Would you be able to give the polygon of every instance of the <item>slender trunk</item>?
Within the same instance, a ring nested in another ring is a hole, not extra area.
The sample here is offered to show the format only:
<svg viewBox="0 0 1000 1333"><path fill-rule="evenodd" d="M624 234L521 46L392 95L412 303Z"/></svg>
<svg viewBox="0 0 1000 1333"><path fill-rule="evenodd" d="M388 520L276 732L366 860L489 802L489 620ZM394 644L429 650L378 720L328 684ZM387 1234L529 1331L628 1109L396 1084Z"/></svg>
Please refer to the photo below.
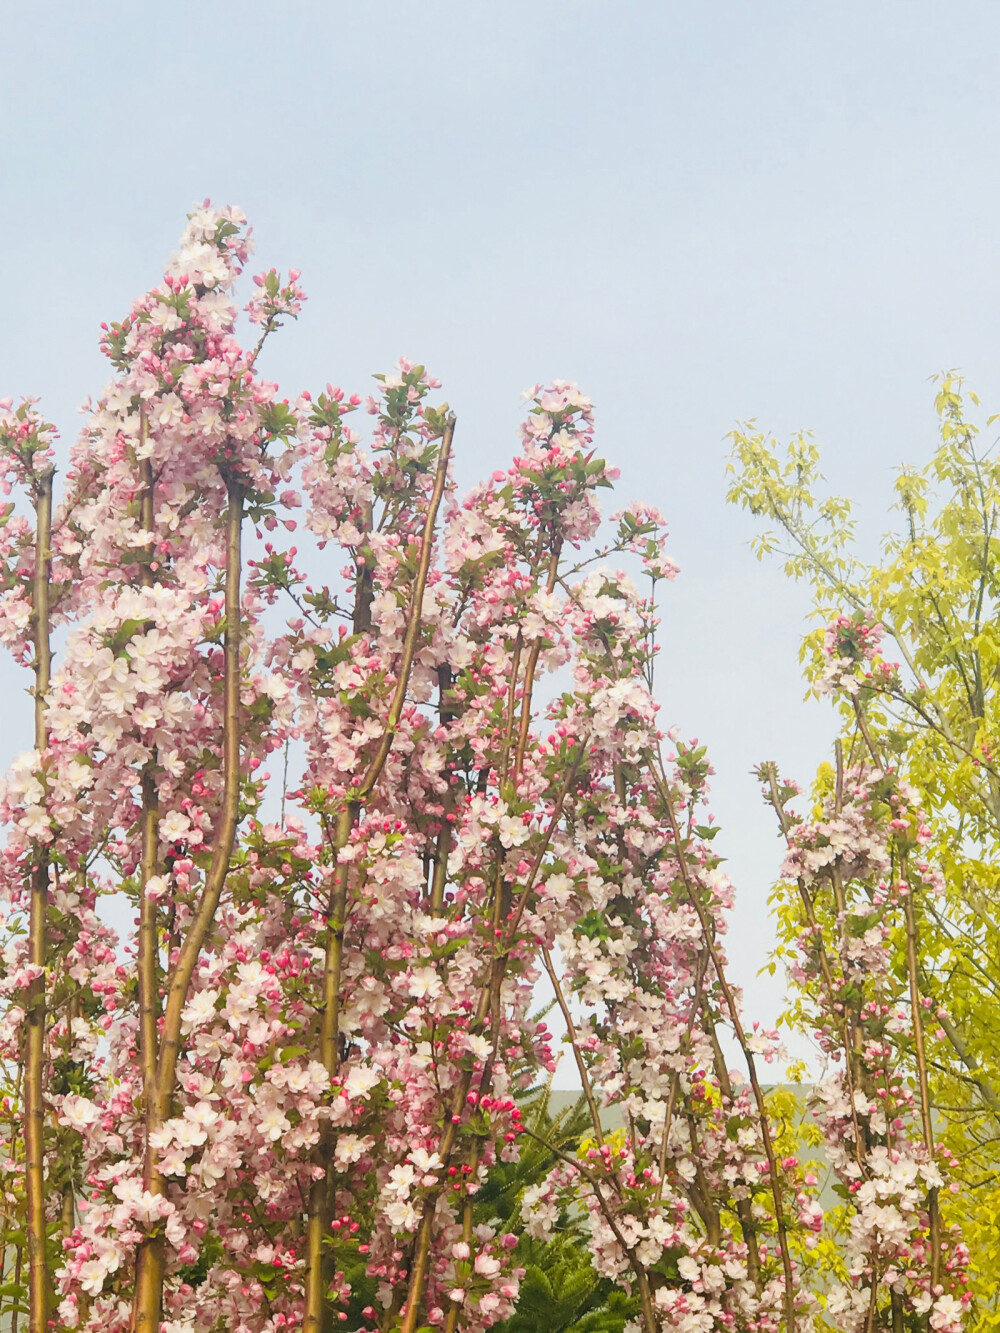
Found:
<svg viewBox="0 0 1000 1333"><path fill-rule="evenodd" d="M147 770L141 780L142 802L141 827L142 844L140 886L141 893L139 935L138 982L140 1014L139 1039L146 1113L147 1131L153 1128L151 1117L154 1111L158 1046L159 995L158 938L156 904L148 897L147 886L157 872L158 808L154 775Z"/></svg>
<svg viewBox="0 0 1000 1333"><path fill-rule="evenodd" d="M139 1041L146 1140L143 1167L143 1186L151 1193L162 1193L163 1181L157 1169L155 1153L149 1139L157 1126L156 1074L158 1051L159 987L157 905L148 897L147 886L156 873L158 841L158 810L155 776L151 763L146 765L141 778L141 817L140 908L138 950ZM144 1241L137 1257L136 1290L136 1328L159 1328L165 1255L163 1237L157 1234ZM141 466L144 485L141 506L142 528L150 534L150 542L141 575L142 587L150 587L153 581L152 562L154 550L154 479L150 459L144 459ZM144 414L141 420L142 439L147 434Z"/></svg>
<svg viewBox="0 0 1000 1333"><path fill-rule="evenodd" d="M540 848L518 899L518 904L510 916L504 940L499 944L486 981L481 988L479 1002L471 1023L472 1032L482 1032L491 1013L491 1003L502 982L509 953L515 939L522 915L531 895L545 855L562 814L566 796L578 770L585 748L582 742L577 748L577 759L568 771L557 799ZM429 1265L429 1253L437 1194L432 1192L425 1201L423 1215L415 1247L416 1258L411 1268L405 1309L398 1333L415 1333ZM438 1148L438 1154L445 1168L450 1164L466 1099L471 1087L473 1074L469 1068L462 1073L454 1091ZM496 1054L494 1045L480 1080L480 1096L489 1083L489 1067ZM616 1225L612 1216L608 1225Z"/></svg>
<svg viewBox="0 0 1000 1333"><path fill-rule="evenodd" d="M859 1001L845 1007L841 1035L845 1058L845 1070L854 1134L854 1153L857 1164L863 1168L865 1153L869 1145L867 1131L860 1122L855 1099L856 1090L868 1092L863 1075L862 1035L859 1018ZM839 999L830 958L827 952L821 927L816 914L814 901L804 878L798 877L797 882L799 894L814 943L830 1012L836 1013ZM834 899L837 927L840 934L842 960L848 956L846 900L840 872L835 865L831 872L831 885ZM792 826L782 804L774 766L768 768L770 800L788 845L792 846L789 836ZM835 810L839 814L842 807L843 777L843 752L839 739L835 746L837 775Z"/></svg>
<svg viewBox="0 0 1000 1333"><path fill-rule="evenodd" d="M702 1150L695 1118L690 1112L686 1115L695 1171L695 1181L689 1195L705 1227L707 1241L714 1249L721 1245L721 1217L711 1186L706 1177L702 1162Z"/></svg>
<svg viewBox="0 0 1000 1333"><path fill-rule="evenodd" d="M325 1173L313 1182L310 1189L307 1235L307 1268L306 1307L303 1326L304 1333L317 1333L332 1327L332 1313L327 1295L333 1274L327 1241L334 1200L332 1172L329 1167L333 1148L332 1135L328 1127L321 1128L314 1164ZM340 991L349 884L348 865L337 866L336 876L327 911L327 948L324 972L323 1008L320 1035L320 1059L332 1080L340 1064L339 1030ZM356 807L351 804L344 808L338 820L333 847L335 855L346 846L356 814Z"/></svg>
<svg viewBox="0 0 1000 1333"><path fill-rule="evenodd" d="M158 807L154 761L150 760L144 769L141 780L141 817L140 908L138 949L139 1037L147 1142L144 1164L144 1188L154 1192L155 1157L148 1145L149 1134L154 1130L156 1070L158 1053L159 977L158 955L159 951L157 904L149 897L148 886L157 873L158 829ZM142 464L144 486L141 510L142 527L151 535L147 561L140 577L144 588L153 585L152 559L154 551L154 481L151 462L147 458Z"/></svg>
<svg viewBox="0 0 1000 1333"><path fill-rule="evenodd" d="M474 1206L473 1195L468 1194L463 1207L463 1220L462 1237L464 1242L471 1246L473 1235ZM445 1333L456 1333L458 1322L461 1312L461 1305L457 1302L453 1302L448 1312L445 1327ZM478 1142L470 1153L469 1164L472 1169L469 1178L470 1183L474 1182L479 1160L479 1147Z"/></svg>
<svg viewBox="0 0 1000 1333"><path fill-rule="evenodd" d="M447 883L447 868L451 847L451 826L443 816L436 843L433 861L433 870L430 900L430 911L432 916L438 917L443 909L445 888Z"/></svg>
<svg viewBox="0 0 1000 1333"><path fill-rule="evenodd" d="M922 1129L925 1148L930 1158L934 1156L934 1138L930 1099L928 1070L924 1040L917 946L917 934L912 891L907 881L908 889L904 907L907 967L917 1070L921 1104ZM940 1277L941 1244L938 1190L933 1187L927 1191L931 1269L930 1276L932 1287L938 1284ZM882 767L882 760L858 701L854 698L853 705L858 727L875 762ZM905 856L901 867L902 877L906 878Z"/></svg>
<svg viewBox="0 0 1000 1333"><path fill-rule="evenodd" d="M224 788L220 822L216 832L211 863L195 917L183 941L179 958L169 980L157 1072L158 1095L162 1103L168 1102L172 1093L180 1039L181 1012L187 1000L188 987L202 947L215 915L229 868L239 815L241 729L240 718L241 658L241 552L244 493L239 481L229 483L229 503L227 513L227 556L225 602L225 627L224 732L223 736Z"/></svg>
<svg viewBox="0 0 1000 1333"><path fill-rule="evenodd" d="M179 958L170 975L157 1057L146 1092L146 1133L160 1126L170 1113L180 1046L181 1014L187 999L191 977L214 917L226 879L239 818L240 758L240 707L241 555L244 490L239 480L227 479L228 501L226 520L225 634L223 751L224 789L210 866L194 918L182 942ZM141 1243L137 1258L133 1322L134 1333L159 1333L162 1311L165 1252L164 1236L159 1230ZM148 1140L144 1175L151 1193L162 1193L164 1183ZM144 1073L148 1053L143 1049Z"/></svg>
<svg viewBox="0 0 1000 1333"><path fill-rule="evenodd" d="M451 822L449 818L454 812L454 792L452 776L449 772L447 789L442 800L441 823L434 852L430 899L430 911L432 916L438 916L443 909L448 870L448 860L451 849ZM453 676L449 666L443 665L438 668L439 690L439 714L441 725L446 728L450 727L456 716L455 707L447 701L447 696L453 685Z"/></svg>
<svg viewBox="0 0 1000 1333"><path fill-rule="evenodd" d="M49 872L49 857L44 843L35 844L31 884L28 962L40 971L28 988L26 1008L27 1029L25 1083L25 1118L27 1241L29 1264L29 1333L45 1333L51 1300L46 1243L44 1156L44 1110L43 1095L46 1016L46 922ZM41 755L47 744L45 712L51 672L50 627L50 580L53 471L49 465L35 485L36 531L33 601L35 669L34 706L35 748Z"/></svg>
<svg viewBox="0 0 1000 1333"><path fill-rule="evenodd" d="M890 1293L891 1313L891 1321L892 1333L904 1333L904 1318L902 1300L901 1295L892 1289Z"/></svg>
<svg viewBox="0 0 1000 1333"><path fill-rule="evenodd" d="M579 1045L575 1024L549 950L543 946L542 951L542 959L556 998L564 1023L590 1116L597 1146L601 1147L604 1143L603 1129L599 1112L585 1061Z"/></svg>
<svg viewBox="0 0 1000 1333"><path fill-rule="evenodd" d="M163 1193L163 1182L150 1141L152 1133L163 1122L157 1087L158 1024L159 1009L157 952L158 939L155 903L148 898L146 885L155 873L158 835L158 813L153 775L147 770L142 777L142 854L140 884L140 910L138 976L140 1015L139 1038L143 1082L146 1141L143 1166L143 1187L153 1194ZM135 1333L158 1333L162 1315L162 1292L165 1269L165 1243L163 1233L158 1232L142 1242L137 1257L135 1300Z"/></svg>
<svg viewBox="0 0 1000 1333"><path fill-rule="evenodd" d="M864 1090L863 1063L864 1032L861 1017L861 1000L857 999L844 1007L844 1023L846 1039L845 1060L853 1109L853 1096L856 1089ZM848 921L847 902L839 867L835 864L831 871L831 880L840 938L843 979L847 982L851 942L848 933ZM852 1114L858 1152L867 1147L867 1138L863 1138L856 1111L852 1109ZM835 993L831 991L831 1002Z"/></svg>
<svg viewBox="0 0 1000 1333"><path fill-rule="evenodd" d="M423 527L421 551L413 589L398 676L381 737L362 780L339 815L332 848L336 856L345 846L364 803L373 791L389 756L401 718L422 621L422 605L430 568L437 515L443 498L456 418L449 417L442 437L434 484ZM324 1174L312 1184L309 1197L303 1333L332 1333L335 1315L328 1294L333 1273L327 1244L334 1200L331 1129L323 1128L313 1162ZM327 940L323 980L323 1004L319 1042L320 1059L332 1081L340 1065L339 1017L344 935L349 897L349 865L339 865L327 909ZM365 571L356 584L355 631L360 633L370 625L370 607L373 584L370 570Z"/></svg>
<svg viewBox="0 0 1000 1333"><path fill-rule="evenodd" d="M63 1240L71 1235L76 1225L76 1182L78 1159L74 1150L75 1144L71 1136L68 1144L63 1139L63 1146L57 1150L65 1162L66 1176L61 1189L61 1207L60 1211ZM66 1030L63 1047L63 1055L68 1065L71 1060L74 1038L74 1025L79 1015L79 997L75 994L69 998L65 1008Z"/></svg>
<svg viewBox="0 0 1000 1333"><path fill-rule="evenodd" d="M758 1297L762 1290L760 1262L760 1248L751 1198L736 1200L736 1209L747 1250L747 1268L748 1276ZM731 1106L734 1099L734 1091L725 1058L714 1023L709 1018L710 1038L713 1049L714 1067L723 1096Z"/></svg>
<svg viewBox="0 0 1000 1333"><path fill-rule="evenodd" d="M522 772L531 720L531 707L535 674L542 647L542 638L536 638L533 642L529 653L522 690L521 710L518 739L514 765L514 783L516 787ZM554 541L550 556L545 588L547 594L551 595L556 585L562 542L560 537Z"/></svg>
<svg viewBox="0 0 1000 1333"><path fill-rule="evenodd" d="M907 965L921 1110L921 1116L924 1144L929 1158L933 1159L935 1146L930 1098L928 1070L924 1038L920 989L918 982L917 935L912 891L910 887L905 900L905 915L907 950ZM928 1203L931 1262L930 1285L935 1286L940 1282L941 1241L938 1190L933 1187L928 1190Z"/></svg>
<svg viewBox="0 0 1000 1333"><path fill-rule="evenodd" d="M964 1037L945 1011L938 1009L937 1016L946 1037L959 1059L965 1066L971 1078L972 1083L979 1093L985 1106L996 1116L1000 1116L1000 1096L994 1088L981 1077L981 1065L970 1052Z"/></svg>
<svg viewBox="0 0 1000 1333"><path fill-rule="evenodd" d="M665 778L656 768L650 755L650 769L664 804L675 842L678 865L690 901L696 912L726 1005L732 1027L746 1064L759 1118L764 1151L768 1164L778 1243L784 1278L784 1305L786 1333L793 1333L796 1327L794 1275L782 1200L777 1157L767 1114L767 1109L754 1058L747 1041L735 996L728 982L712 932L712 926L696 887L691 880L673 802Z"/></svg>
<svg viewBox="0 0 1000 1333"><path fill-rule="evenodd" d="M13 1283L16 1291L20 1288L22 1277L23 1253L22 1247L19 1244L16 1248L13 1278ZM19 1317L18 1308L15 1304L11 1317L11 1322L10 1327L11 1333L18 1333Z"/></svg>
<svg viewBox="0 0 1000 1333"><path fill-rule="evenodd" d="M333 1150L333 1136L329 1126L323 1125L314 1156L314 1165L324 1173L310 1187L307 1232L307 1279L304 1330L319 1329L333 1317L326 1297L333 1275L326 1239L334 1204L332 1175L329 1166ZM336 1075L340 1061L339 1032L340 993L349 887L349 868L345 865L337 865L326 913L327 944L323 978L323 995L319 1041L319 1057L331 1079ZM352 623L355 634L370 628L370 607L373 590L371 570L366 569L359 572L355 587L355 602ZM339 814L331 850L335 864L341 850L347 845L359 808L356 802L349 802ZM370 529L372 517L369 505L365 518Z"/></svg>
<svg viewBox="0 0 1000 1333"><path fill-rule="evenodd" d="M515 789L521 776L530 726L534 677L541 650L541 639L534 640L528 654L521 694L521 705L513 767L509 767L514 725L521 647L520 634L515 645L508 686L507 711L504 747L499 772L501 790L505 787L509 772ZM479 1096L489 1091L499 1040L501 990L506 968L506 956L502 950L497 953L490 970L490 980L480 996L481 1023L490 1018L490 1052L480 1079ZM410 1333L415 1326L428 1272L434 1208L428 1205L425 1209L418 1235L401 1332ZM444 823L436 848L431 901L433 911L439 910L442 903L447 870L447 853L450 846L450 828ZM498 937L510 910L509 888L498 869L493 891L493 928ZM551 593L555 586L561 543L557 540L550 555L545 591ZM459 1314L458 1306L449 1311L446 1333L453 1333ZM470 1198L463 1207L463 1230L467 1220L470 1227L472 1203ZM475 1168L478 1158L478 1146L471 1149L467 1164ZM461 1083L463 1102L471 1083L471 1075ZM527 887L522 895L522 908L529 891ZM596 1132L600 1136L599 1120L595 1120Z"/></svg>

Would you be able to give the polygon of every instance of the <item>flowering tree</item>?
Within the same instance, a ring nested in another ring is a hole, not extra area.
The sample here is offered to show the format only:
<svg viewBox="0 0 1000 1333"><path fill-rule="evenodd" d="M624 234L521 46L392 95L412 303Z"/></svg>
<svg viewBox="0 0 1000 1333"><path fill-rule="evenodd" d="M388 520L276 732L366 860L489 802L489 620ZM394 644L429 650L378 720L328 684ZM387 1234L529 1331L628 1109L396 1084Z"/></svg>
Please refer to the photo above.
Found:
<svg viewBox="0 0 1000 1333"><path fill-rule="evenodd" d="M931 1000L922 993L918 957L918 925L943 884L923 851L932 834L910 788L876 755L845 773L839 753L835 785L812 820L799 822L787 808L797 789L782 784L773 765L762 766L766 795L776 812L790 849L783 868L794 884L797 901L787 914L800 926L791 972L803 992L805 1015L825 1053L847 1056L813 1089L813 1102L844 1203L835 1221L847 1242L825 1305L841 1329L902 1328L928 1314L932 1329L959 1323L970 1299L965 1268L968 1256L955 1225L943 1222L941 1204L946 1172L960 1165L947 1148L936 1147L925 1027ZM893 941L902 942L901 956L893 953Z"/></svg>
<svg viewBox="0 0 1000 1333"><path fill-rule="evenodd" d="M30 403L4 405L0 457L35 514L6 513L0 632L17 660L35 669L36 746L14 762L0 791L6 931L0 1040L8 1081L4 1236L16 1260L7 1300L20 1306L26 1248L29 1326L159 1333L487 1330L515 1314L523 1243L542 1243L568 1209L584 1218L594 1270L635 1296L638 1330L809 1330L829 1303L807 1260L824 1222L815 1179L787 1146L760 1075L777 1038L744 1021L721 942L732 889L713 850L705 752L660 731L652 689L655 607L620 566L632 564L658 584L674 575L657 512L627 508L602 546L597 493L615 474L594 452L591 403L569 383L532 389L515 461L459 500L448 472L456 422L423 367L401 362L365 401L333 387L288 402L256 370L267 337L302 306L296 275L261 274L247 312L261 334L249 352L237 340L232 290L251 248L242 215L205 206L195 212L163 280L103 337L116 376L93 406L52 509L52 433ZM901 1143L929 1192L921 1211L913 1176L898 1191L916 1210L904 1238L852 1237L840 1309L897 1312L909 1327L958 1328L961 1245L941 1225L935 1201L947 1164L935 1154L916 980L902 1002L918 1047L916 1092L893 1081L893 1130L869 1121L856 1179L843 1162L848 1133L836 1097L823 1121L838 1170L867 1188ZM555 1066L551 1034L534 1010L540 978L551 984L591 1118L589 1144L570 1152L521 1112L520 1095ZM555 1165L527 1189L517 1231L484 1205L490 1183L537 1137ZM852 1095L875 1096L875 1057L856 1043L868 1012L824 1030L827 1052L861 1059ZM918 1151L906 1136L911 1103L928 1131ZM373 423L366 449L351 420L360 408ZM746 1074L732 1074L724 1051L736 1045ZM620 1111L626 1129L607 1134L608 1109ZM897 885L877 901L895 907L907 897ZM50 669L52 633L65 645Z"/></svg>
<svg viewBox="0 0 1000 1333"><path fill-rule="evenodd" d="M819 625L804 642L805 669L818 691L832 696L841 713L845 753L897 769L919 794L914 801L932 814L927 855L943 874L943 893L928 896L919 923L919 982L944 1035L939 1043L930 1024L928 1074L932 1099L940 1111L938 1134L957 1157L961 1192L946 1201L968 1242L978 1330L1000 1327L995 1274L1000 1264L1000 1195L995 1167L1000 1120L1000 1047L994 1017L1000 950L995 904L998 882L996 846L1000 822L1000 778L994 756L1000 720L996 644L1000 465L976 418L977 399L954 374L941 376L934 392L941 442L924 468L901 467L894 489L899 521L891 526L878 559L870 562L856 547L850 501L824 492L818 446L805 436L783 448L755 429L734 434L732 499L775 527L757 538L758 554L780 553L789 576L811 582ZM787 932L795 936L799 923L788 917ZM824 796L833 779L825 773Z"/></svg>

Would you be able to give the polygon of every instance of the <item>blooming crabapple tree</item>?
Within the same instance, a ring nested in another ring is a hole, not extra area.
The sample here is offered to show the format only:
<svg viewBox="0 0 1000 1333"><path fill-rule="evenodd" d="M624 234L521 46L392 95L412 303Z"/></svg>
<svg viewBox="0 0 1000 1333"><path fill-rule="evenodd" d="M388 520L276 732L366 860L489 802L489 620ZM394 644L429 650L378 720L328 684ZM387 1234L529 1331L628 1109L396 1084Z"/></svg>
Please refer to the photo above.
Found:
<svg viewBox="0 0 1000 1333"><path fill-rule="evenodd" d="M810 438L800 435L783 448L756 427L733 432L733 483L729 498L774 525L755 539L758 554L781 554L787 574L812 585L813 609L819 624L803 641L803 658L811 683L824 689L830 670L829 636L835 632L843 647L831 656L867 662L854 676L852 689L834 692L846 747L857 744L858 711L875 746L898 766L932 817L932 841L925 850L944 875L944 897L934 897L920 924L922 984L945 1034L946 1044L935 1046L929 1072L931 1095L940 1110L938 1133L959 1158L960 1194L947 1200L968 1244L977 1333L1000 1328L1000 1292L995 1275L1000 1267L1000 1179L996 1171L996 1146L1000 1129L1000 1032L994 1019L1000 948L995 905L1000 878L996 849L1000 823L1000 773L995 760L1000 714L998 659L1000 466L993 438L980 438L997 419L978 420L979 400L953 372L938 377L933 393L940 441L923 466L901 466L893 485L894 513L876 559L859 549L850 499L829 493L820 471L820 450ZM882 638L884 655L899 661L898 669L882 670L870 656L857 656L864 628Z"/></svg>
<svg viewBox="0 0 1000 1333"><path fill-rule="evenodd" d="M947 1044L947 1012L934 1003L921 938L944 890L943 877L928 855L934 833L911 787L874 737L862 705L872 690L898 687L899 665L882 657L883 629L870 612L839 616L826 627L818 690L837 696L854 714L856 725L845 765L843 745L838 741L836 769L823 774L813 820L799 821L787 807L799 789L782 782L773 763L760 767L766 798L776 812L789 848L783 871L789 877L780 911L784 937L794 942L790 971L801 993L794 1017L814 1030L822 1050L843 1060L814 1090L814 1104L845 1203L834 1221L846 1234L846 1245L826 1307L844 1329L959 1324L970 1303L968 1253L946 1204L961 1187L954 1178L961 1165L949 1147L937 1143L929 1071L941 1063Z"/></svg>
<svg viewBox="0 0 1000 1333"><path fill-rule="evenodd" d="M937 1146L929 1091L927 1018L931 1003L921 987L917 932L929 900L943 891L940 878L923 851L932 833L909 788L891 767L872 755L844 771L839 750L836 780L812 820L799 822L786 806L798 789L782 783L773 764L761 767L767 798L777 813L790 848L783 868L797 891L796 917L800 931L791 971L803 994L799 1017L811 1026L824 1053L843 1057L813 1089L812 1100L844 1204L829 1220L845 1234L844 1250L826 1301L826 1312L844 1330L959 1326L971 1299L966 1272L967 1252L956 1227L943 1219L941 1202L948 1172L959 1165L947 1148ZM933 1014L935 1036L944 1037Z"/></svg>
<svg viewBox="0 0 1000 1333"><path fill-rule="evenodd" d="M243 216L206 205L195 212L162 281L103 337L115 376L91 409L52 506L53 434L29 401L2 409L3 477L33 508L6 512L0 632L16 660L35 669L36 745L14 762L2 787L5 1006L0 1031L7 1081L4 1205L10 1309L27 1297L29 1326L142 1333L276 1333L279 1329L484 1333L517 1308L520 1239L476 1208L492 1170L516 1160L528 1133L517 1096L555 1067L550 1032L534 1012L537 983L551 984L592 1120L591 1145L576 1154L548 1144L559 1164L525 1193L524 1229L543 1238L567 1206L586 1216L593 1267L635 1295L637 1330L810 1330L822 1316L825 1292L809 1288L808 1254L823 1221L814 1179L782 1145L759 1068L778 1053L774 1035L745 1024L721 943L732 890L712 846L705 751L663 735L652 692L655 608L619 566L636 566L656 583L674 576L656 511L626 508L603 546L597 493L615 474L594 452L591 403L568 383L532 389L515 461L459 499L448 471L456 422L423 368L402 361L365 401L333 387L288 402L256 370L266 339L302 306L296 275L261 274L247 312L261 333L249 352L237 340L233 289L251 249ZM860 1188L841 1309L869 1290L868 1328L887 1306L911 1327L958 1328L961 1247L937 1215L944 1168L930 1136L904 1156L917 1175L892 1178L914 1105L930 1126L925 1078L912 1098L893 1073L893 1138L883 1158L873 1122L854 1177L838 1099L826 1117L837 1168ZM885 1241L869 1207L890 1176L901 1234ZM864 1048L854 1094L876 1095L875 1057ZM827 1050L855 1053L851 1026L829 1030ZM107 924L126 904L135 928L118 934ZM731 1074L724 1051L735 1042L747 1076ZM909 992L912 1034L921 1033L919 990ZM604 1132L610 1107L621 1109L625 1131Z"/></svg>

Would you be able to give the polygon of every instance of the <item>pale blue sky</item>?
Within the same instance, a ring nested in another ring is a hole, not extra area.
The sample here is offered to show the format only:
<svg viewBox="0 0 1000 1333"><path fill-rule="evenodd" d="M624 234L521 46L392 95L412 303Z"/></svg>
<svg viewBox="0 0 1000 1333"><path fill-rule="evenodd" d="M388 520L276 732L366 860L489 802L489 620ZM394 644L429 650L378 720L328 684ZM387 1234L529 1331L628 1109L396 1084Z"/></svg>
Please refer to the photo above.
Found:
<svg viewBox="0 0 1000 1333"><path fill-rule="evenodd" d="M779 850L748 769L763 756L808 779L832 729L823 706L802 704L796 650L807 599L748 553L749 521L724 505L725 431L748 416L781 433L809 426L827 446L827 470L836 486L858 496L866 532L880 533L895 464L925 459L933 443L930 374L960 365L994 411L1000 403L997 261L1000 10L994 3L740 3L454 2L59 4L6 5L0 95L0 248L4 317L0 326L0 394L38 393L66 436L77 430L76 405L107 378L96 331L158 276L192 202L207 195L243 206L256 228L259 266L300 267L310 298L300 323L284 331L265 367L289 393L333 379L353 389L404 352L434 369L459 415L460 478L466 482L507 459L525 385L552 377L576 378L596 400L601 450L622 467L621 495L656 502L669 518L682 576L666 597L660 684L666 718L709 743L718 769L715 803L742 902L730 951L753 1010L770 1018L780 1005L780 985L752 980L769 944L763 906ZM26 743L27 712L14 696L2 737L6 752Z"/></svg>

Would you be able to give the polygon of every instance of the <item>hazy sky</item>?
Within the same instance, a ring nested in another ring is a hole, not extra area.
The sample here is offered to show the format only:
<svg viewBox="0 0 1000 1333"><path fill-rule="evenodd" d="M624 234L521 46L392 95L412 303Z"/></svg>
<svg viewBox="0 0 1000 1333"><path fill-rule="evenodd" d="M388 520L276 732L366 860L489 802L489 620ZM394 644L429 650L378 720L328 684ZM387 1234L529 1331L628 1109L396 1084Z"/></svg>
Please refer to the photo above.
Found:
<svg viewBox="0 0 1000 1333"><path fill-rule="evenodd" d="M60 4L5 5L0 117L0 394L38 394L66 437L78 429L75 407L108 378L97 329L157 279L193 202L207 196L244 207L256 229L258 266L299 267L310 298L300 321L277 338L263 368L290 393L332 380L352 389L405 353L437 373L457 414L461 482L508 460L525 385L554 377L577 379L597 402L600 451L622 467L621 497L653 501L667 514L682 575L665 597L660 687L666 719L709 743L716 764L715 805L741 903L729 951L753 1012L773 1018L782 986L753 980L769 945L764 903L780 848L748 770L766 756L806 780L825 754L833 723L824 705L803 703L796 651L808 599L748 552L751 521L724 505L726 431L750 416L782 435L807 426L824 442L830 481L857 497L866 534L881 533L895 465L925 459L935 441L929 375L959 365L994 411L1000 406L997 262L1000 9L995 3L710 3L399 2ZM28 712L6 667L5 751L27 744Z"/></svg>

